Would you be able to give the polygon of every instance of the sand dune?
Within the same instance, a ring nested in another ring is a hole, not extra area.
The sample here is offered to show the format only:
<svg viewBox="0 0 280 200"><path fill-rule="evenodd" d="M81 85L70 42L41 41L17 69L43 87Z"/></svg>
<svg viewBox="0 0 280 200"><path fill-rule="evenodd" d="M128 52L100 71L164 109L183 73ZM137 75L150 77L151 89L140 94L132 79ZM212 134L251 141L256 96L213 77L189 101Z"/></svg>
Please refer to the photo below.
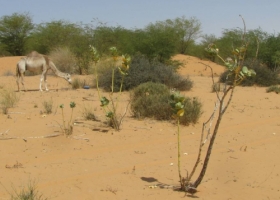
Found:
<svg viewBox="0 0 280 200"><path fill-rule="evenodd" d="M101 121L105 121L104 113L99 105L97 91L93 89L84 89L72 90L66 81L54 76L48 76L49 92L32 91L38 90L40 75L26 77L26 87L31 91L15 93L20 96L20 101L15 108L10 109L8 115L0 114L0 199L9 199L8 191L12 193L13 187L19 189L23 186L27 186L30 180L35 181L39 191L45 198L62 200L77 199L102 199L165 200L187 198L184 193L176 192L170 189L152 188L148 186L160 185L173 186L178 185L177 160L176 126L170 122L162 122L149 119L139 120L132 118L129 112L124 119L121 131L116 131L107 127ZM237 87L232 102L223 118L206 175L195 196L202 200L221 200L230 199L243 200L280 199L279 182L280 162L278 158L280 137L279 106L280 96L274 93L266 93L265 88L253 87ZM177 55L174 59L180 60L186 64L180 69L180 73L185 76L190 76L194 83L193 89L183 94L199 98L203 104L203 114L198 124L181 128L182 136L182 171L184 175L191 171L196 158L202 125L209 117L213 110L216 97L211 91L212 82L210 77L210 73L201 62L211 65L217 76L224 71L223 67L207 61L203 61L191 56ZM5 76L7 71L15 72L15 66L20 57L2 57L0 61L0 88L6 88L17 89L14 76ZM75 101L77 105L73 117L76 123L73 136L69 138L63 136L44 138L53 134L61 134L62 116L59 104L64 104L64 111L67 121L70 117L71 110L69 106L70 101ZM84 107L91 107L101 122L84 121L82 115ZM48 115L42 114L44 101L53 101L53 113ZM126 91L120 100L119 108L122 112L130 96ZM73 76L83 79L91 80L89 76Z"/></svg>

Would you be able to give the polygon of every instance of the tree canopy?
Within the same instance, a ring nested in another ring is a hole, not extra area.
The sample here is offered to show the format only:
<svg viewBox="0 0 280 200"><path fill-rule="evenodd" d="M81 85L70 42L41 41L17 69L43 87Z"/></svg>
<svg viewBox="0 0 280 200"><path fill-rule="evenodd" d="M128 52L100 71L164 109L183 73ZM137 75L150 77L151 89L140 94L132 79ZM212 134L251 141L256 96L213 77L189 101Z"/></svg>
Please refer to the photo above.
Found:
<svg viewBox="0 0 280 200"><path fill-rule="evenodd" d="M0 36L1 50L15 56L17 55L21 55L25 52L27 41L34 27L31 16L28 13L22 14L15 13L10 16L5 16L1 17L0 22Z"/></svg>

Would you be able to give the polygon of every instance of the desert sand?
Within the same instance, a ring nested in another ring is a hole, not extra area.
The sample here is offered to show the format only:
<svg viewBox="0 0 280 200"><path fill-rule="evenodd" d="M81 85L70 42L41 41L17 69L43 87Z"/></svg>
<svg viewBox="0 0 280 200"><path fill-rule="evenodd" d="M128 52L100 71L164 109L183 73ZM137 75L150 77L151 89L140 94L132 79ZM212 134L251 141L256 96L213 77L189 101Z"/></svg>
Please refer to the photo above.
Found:
<svg viewBox="0 0 280 200"><path fill-rule="evenodd" d="M9 199L10 195L31 183L35 182L38 192L48 199L68 200L72 199L93 200L109 199L124 200L169 200L195 198L203 200L246 200L250 199L259 200L270 200L280 199L280 161L278 156L280 152L279 144L280 140L280 96L275 93L266 93L266 88L260 87L237 87L230 105L222 121L205 178L194 196L172 190L171 186L178 186L177 153L177 130L174 123L167 121L158 121L151 119L138 120L132 117L129 111L123 121L120 132L104 126L105 116L99 104L96 88L72 90L70 85L63 79L50 75L48 79L49 92L38 92L40 75L25 77L27 92L16 92L20 97L20 101L15 107L10 109L7 115L0 113L0 200ZM181 127L182 139L182 174L186 175L192 168L196 159L203 122L207 121L213 111L216 99L216 94L211 92L212 82L209 69L205 69L201 62L209 64L215 72L215 81L224 70L223 67L207 61L203 61L191 56L176 55L174 59L181 60L185 65L178 71L184 76L189 76L194 83L192 90L182 93L190 97L197 97L203 104L203 113L198 123L194 125ZM0 87L17 91L15 75L15 66L20 57L1 57L0 62ZM73 114L73 118L75 122L73 135L67 138L61 133L62 117L62 111L59 105L64 104L65 121L69 121L71 110L68 104L73 101L77 104ZM92 108L99 121L84 121L82 114L84 108ZM43 113L43 101L53 101L53 113L47 115ZM129 98L129 93L125 92L120 101L119 112L123 112ZM92 76L76 76L72 78L79 78L89 83L94 80ZM108 92L102 94L108 97ZM55 137L48 137L52 135L60 135ZM193 179L198 178L196 173ZM211 130L213 129L215 118Z"/></svg>

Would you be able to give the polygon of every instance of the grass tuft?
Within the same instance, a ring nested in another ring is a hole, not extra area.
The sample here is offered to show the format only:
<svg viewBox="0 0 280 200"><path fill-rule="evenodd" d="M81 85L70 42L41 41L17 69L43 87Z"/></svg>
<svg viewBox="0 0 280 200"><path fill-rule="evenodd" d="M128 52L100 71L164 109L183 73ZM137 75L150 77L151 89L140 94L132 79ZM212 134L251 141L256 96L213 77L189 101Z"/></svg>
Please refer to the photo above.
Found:
<svg viewBox="0 0 280 200"><path fill-rule="evenodd" d="M16 94L13 90L9 89L2 89L0 92L1 97L0 98L0 103L3 114L8 114L9 107L10 108L11 108L15 106L18 102L20 98L19 95Z"/></svg>

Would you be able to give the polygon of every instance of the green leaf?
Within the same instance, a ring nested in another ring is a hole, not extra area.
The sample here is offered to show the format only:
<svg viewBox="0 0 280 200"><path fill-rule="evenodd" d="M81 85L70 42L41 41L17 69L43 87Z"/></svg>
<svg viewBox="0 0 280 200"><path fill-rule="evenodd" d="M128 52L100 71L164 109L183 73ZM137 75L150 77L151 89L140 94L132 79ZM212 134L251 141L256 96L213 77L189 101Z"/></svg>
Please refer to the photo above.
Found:
<svg viewBox="0 0 280 200"><path fill-rule="evenodd" d="M249 71L247 67L245 66L242 67L242 72L246 75Z"/></svg>
<svg viewBox="0 0 280 200"><path fill-rule="evenodd" d="M184 105L180 102L179 102L175 104L175 109L178 110L185 108L184 107Z"/></svg>
<svg viewBox="0 0 280 200"><path fill-rule="evenodd" d="M75 102L71 102L70 104L70 108L75 108L76 104Z"/></svg>
<svg viewBox="0 0 280 200"><path fill-rule="evenodd" d="M111 118L113 117L113 112L109 111L111 112L107 112L106 115L106 117Z"/></svg>
<svg viewBox="0 0 280 200"><path fill-rule="evenodd" d="M102 106L107 106L108 105L110 101L105 97L102 97L100 101L101 101L101 106L104 107Z"/></svg>
<svg viewBox="0 0 280 200"><path fill-rule="evenodd" d="M256 76L256 72L252 69L249 70L250 76Z"/></svg>

